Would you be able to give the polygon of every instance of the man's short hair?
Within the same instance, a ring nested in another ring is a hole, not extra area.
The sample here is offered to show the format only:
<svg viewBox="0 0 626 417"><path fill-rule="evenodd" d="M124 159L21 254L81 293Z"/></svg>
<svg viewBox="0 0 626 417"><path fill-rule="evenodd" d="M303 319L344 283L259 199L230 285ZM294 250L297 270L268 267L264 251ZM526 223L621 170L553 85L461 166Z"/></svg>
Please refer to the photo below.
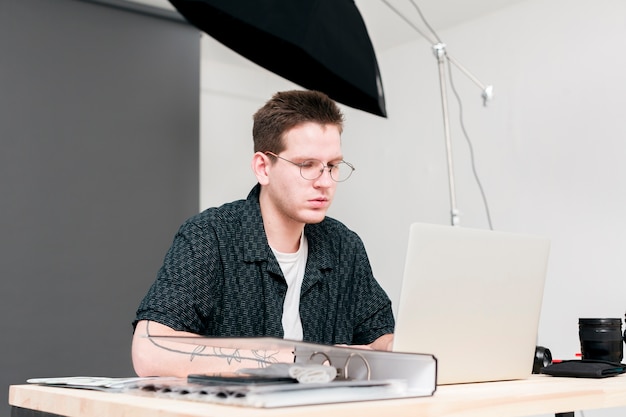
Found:
<svg viewBox="0 0 626 417"><path fill-rule="evenodd" d="M284 133L302 123L312 122L324 125L336 125L341 133L343 129L344 116L336 103L325 94L317 91L299 90L277 92L270 100L253 115L253 130L254 152L270 152L279 153L285 149L286 145L283 141Z"/></svg>

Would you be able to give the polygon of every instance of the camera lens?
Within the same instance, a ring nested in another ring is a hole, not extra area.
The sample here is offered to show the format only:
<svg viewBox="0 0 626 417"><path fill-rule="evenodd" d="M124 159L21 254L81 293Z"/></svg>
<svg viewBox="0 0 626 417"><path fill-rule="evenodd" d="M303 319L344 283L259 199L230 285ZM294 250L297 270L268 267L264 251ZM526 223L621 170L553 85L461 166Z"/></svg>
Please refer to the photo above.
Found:
<svg viewBox="0 0 626 417"><path fill-rule="evenodd" d="M548 366L552 363L552 357L551 353L549 349L541 346L536 346L535 357L533 363L533 367L532 374L539 374L542 368Z"/></svg>
<svg viewBox="0 0 626 417"><path fill-rule="evenodd" d="M581 347L582 359L597 360L602 360L619 363L623 357L623 337L621 329L621 318L579 318L579 335Z"/></svg>

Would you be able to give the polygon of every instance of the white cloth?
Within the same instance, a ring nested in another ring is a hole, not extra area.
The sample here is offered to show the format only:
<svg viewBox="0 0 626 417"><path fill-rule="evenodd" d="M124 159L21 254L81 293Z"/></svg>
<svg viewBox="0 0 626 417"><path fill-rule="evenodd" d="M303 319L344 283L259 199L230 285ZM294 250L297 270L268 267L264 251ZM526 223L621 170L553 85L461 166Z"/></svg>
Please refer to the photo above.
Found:
<svg viewBox="0 0 626 417"><path fill-rule="evenodd" d="M337 373L337 369L329 365L315 364L306 364L302 365L291 365L289 368L289 375L300 383L325 383L330 382L336 378Z"/></svg>
<svg viewBox="0 0 626 417"><path fill-rule="evenodd" d="M327 383L333 381L337 375L337 369L329 365L317 364L299 364L277 363L264 368L247 368L238 370L237 372L246 374L279 377L290 377L295 379L300 383Z"/></svg>

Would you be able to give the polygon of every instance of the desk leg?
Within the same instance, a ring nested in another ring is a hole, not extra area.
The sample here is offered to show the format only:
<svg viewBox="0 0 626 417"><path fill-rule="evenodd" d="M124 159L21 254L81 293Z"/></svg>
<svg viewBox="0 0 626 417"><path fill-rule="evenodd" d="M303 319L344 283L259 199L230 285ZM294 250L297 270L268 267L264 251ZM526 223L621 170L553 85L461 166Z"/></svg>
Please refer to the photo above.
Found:
<svg viewBox="0 0 626 417"><path fill-rule="evenodd" d="M575 413L573 412L567 412L563 413L557 413L556 412L555 417L574 417L575 415Z"/></svg>

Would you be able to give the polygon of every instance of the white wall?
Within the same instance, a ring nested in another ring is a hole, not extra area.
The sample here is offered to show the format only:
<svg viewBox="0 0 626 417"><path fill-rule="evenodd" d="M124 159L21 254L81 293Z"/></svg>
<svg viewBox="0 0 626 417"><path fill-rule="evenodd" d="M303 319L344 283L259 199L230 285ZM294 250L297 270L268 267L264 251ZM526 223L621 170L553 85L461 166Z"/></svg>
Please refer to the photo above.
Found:
<svg viewBox="0 0 626 417"><path fill-rule="evenodd" d="M579 317L624 317L626 286L626 219L623 213L626 202L626 129L622 119L626 109L626 2L619 0L528 0L480 19L440 32L450 54L486 84L495 85L495 100L484 109L478 88L456 70L453 77L464 103L465 122L475 150L477 169L489 201L494 229L551 236L553 243L537 344L550 348L555 358L573 358L579 347L576 324ZM388 120L343 106L347 119L343 142L346 159L357 165L356 175L341 186L330 214L356 230L365 241L377 278L397 304L409 223L414 221L450 224L446 163L436 60L428 44L421 40L378 53L387 102ZM252 154L251 115L275 91L296 86L245 61L207 37L203 71L201 208L244 197L255 182L248 165ZM459 129L457 101L449 94L458 206L461 211L461 227L488 228L485 210L469 164L468 147Z"/></svg>

